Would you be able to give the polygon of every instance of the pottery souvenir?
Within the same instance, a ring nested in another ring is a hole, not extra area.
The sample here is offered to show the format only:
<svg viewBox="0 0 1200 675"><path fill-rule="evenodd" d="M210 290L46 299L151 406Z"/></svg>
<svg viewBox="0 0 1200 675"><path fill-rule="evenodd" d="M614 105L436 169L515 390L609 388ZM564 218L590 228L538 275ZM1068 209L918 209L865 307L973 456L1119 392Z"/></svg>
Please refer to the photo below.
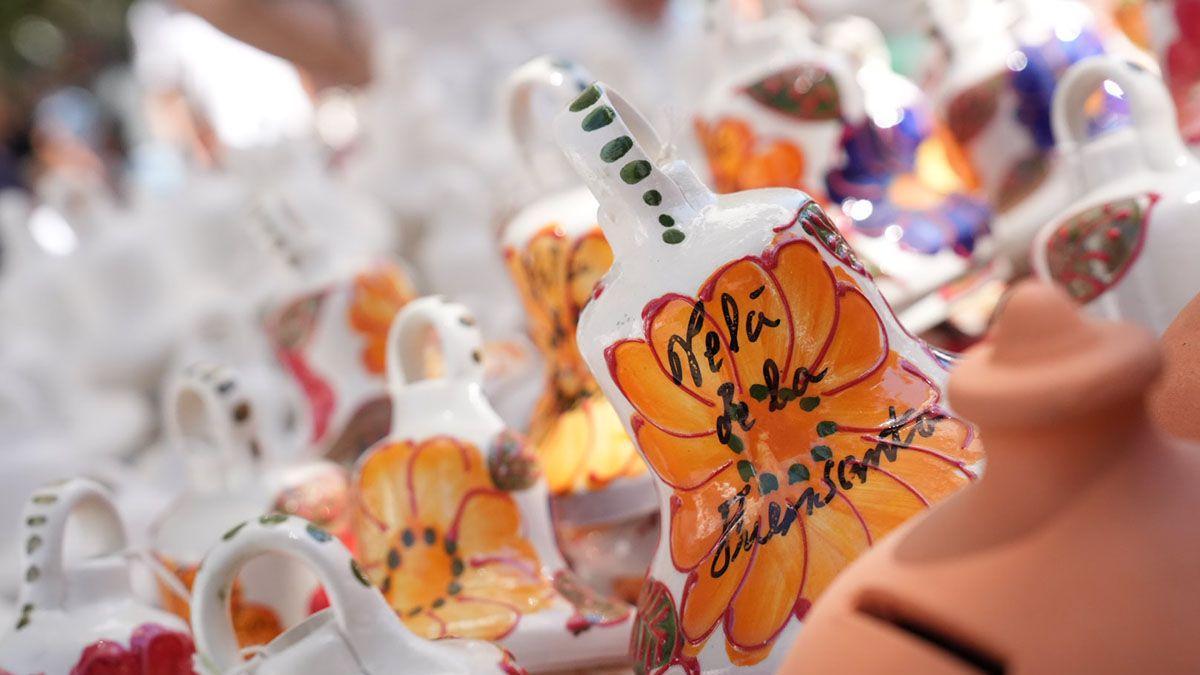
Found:
<svg viewBox="0 0 1200 675"><path fill-rule="evenodd" d="M143 604L134 596L130 580L124 526L107 490L92 481L78 479L45 486L35 491L20 517L23 529L21 585L16 623L0 640L0 673L19 675L30 673L95 675L116 672L144 675L186 672L194 650L184 622L168 613Z"/></svg>
<svg viewBox="0 0 1200 675"><path fill-rule="evenodd" d="M481 394L480 334L467 310L430 296L413 302L400 313L388 336L388 372L394 412L391 434L362 457L355 471L357 557L366 575L415 634L427 638L462 637L492 640L512 651L521 664L533 672L621 664L628 644L633 608L587 588L567 567L555 544L545 485L539 474L537 461L522 438L507 429ZM435 335L442 357L441 376L430 377L424 361L429 334Z"/></svg>
<svg viewBox="0 0 1200 675"><path fill-rule="evenodd" d="M1163 71L1164 78L1170 91L1177 110L1179 127L1186 141L1193 147L1200 145L1200 0L1172 0L1168 2L1147 2L1143 11L1147 13L1151 44Z"/></svg>
<svg viewBox="0 0 1200 675"><path fill-rule="evenodd" d="M339 535L348 527L349 512L346 476L330 465L307 465L288 470L273 463L264 451L259 438L253 406L233 370L206 364L195 364L173 382L167 394L166 427L168 442L183 456L190 484L152 527L151 548L162 563L190 589L205 549L233 523L284 506L305 514ZM265 644L308 615L317 592L316 580L300 565L283 556L267 556L250 563L243 572L232 600L238 636L244 646ZM189 614L187 599L179 597L172 585L160 587L164 606L184 618ZM308 485L310 498L307 502L288 492Z"/></svg>
<svg viewBox="0 0 1200 675"><path fill-rule="evenodd" d="M387 331L397 311L416 295L404 270L395 263L379 260L367 264L350 258L339 259L326 255L325 237L292 208L289 201L267 194L257 205L259 230L274 247L279 257L302 279L296 286L274 302L266 320L266 330L277 356L305 395L311 427L310 443L331 459L351 464L360 453L387 433L390 408L384 385L385 347Z"/></svg>
<svg viewBox="0 0 1200 675"><path fill-rule="evenodd" d="M530 424L529 441L538 458L555 504L561 544L577 570L586 565L588 580L631 587L633 599L653 549L642 552L622 550L621 531L636 539L634 532L645 530L644 517L651 516L650 530L657 519L657 501L644 464L612 408L587 369L574 341L578 317L611 263L612 253L596 221L597 202L584 185L576 185L540 198L516 214L507 224L502 241L505 257L529 317L529 330L546 363L546 384ZM514 141L543 191L574 176L556 148L557 168L537 161L538 139L532 138L536 115L531 109L540 90L555 91L563 106L593 81L577 65L541 56L515 72L508 85L510 120ZM615 548L608 556L594 549L597 537ZM594 550L573 552L573 542L586 543ZM605 566L623 567L622 573L604 573ZM547 132L545 146L554 142Z"/></svg>
<svg viewBox="0 0 1200 675"><path fill-rule="evenodd" d="M1188 152L1173 122L1174 111L1169 94L1158 76L1117 58L1091 58L1074 66L1060 84L1054 107L1054 132L1078 198L1041 229L1033 248L1034 267L1040 277L1060 285L1093 315L1137 323L1161 334L1189 300L1200 291L1200 276L1192 259L1200 241L1193 224L1200 215L1200 163ZM1110 80L1120 86L1132 109L1133 124L1090 140L1086 135L1087 112L1085 101L1091 93Z"/></svg>
<svg viewBox="0 0 1200 675"><path fill-rule="evenodd" d="M1187 580L1200 561L1197 485L1200 481L1200 459L1193 446L1168 440L1146 415L1146 394L1160 371L1160 355L1152 336L1139 326L1095 321L1081 316L1065 293L1046 284L1028 283L1013 291L996 322L989 341L969 352L950 377L949 394L962 414L977 422L988 445L988 467L979 482L889 536L838 578L814 608L781 674L862 673L1189 673L1200 659L1193 627L1200 622L1200 593ZM1103 587L1101 604L1089 600Z"/></svg>
<svg viewBox="0 0 1200 675"><path fill-rule="evenodd" d="M614 265L580 318L579 337L582 354L658 480L663 535L638 607L634 645L636 661L645 672L658 673L675 666L705 672L772 672L810 605L841 567L894 526L972 479L982 452L971 427L946 408L942 390L945 367L925 346L902 330L859 260L811 197L797 190L773 189L714 196L684 162L672 161L646 121L612 90L597 82L559 115L554 127L560 144L600 203L600 224L614 250Z"/></svg>
<svg viewBox="0 0 1200 675"><path fill-rule="evenodd" d="M997 251L1013 260L1019 274L1027 264L1028 247L1037 230L1072 199L1070 187L1056 164L1050 121L1051 102L1057 82L1072 62L1106 52L1090 12L1083 4L1061 0L1043 0L1005 4L994 0L930 0L936 25L947 47L949 61L937 94L939 116L946 122L948 159L969 189L977 189L996 212L992 225ZM1096 97L1094 131L1109 128L1118 122L1119 101L1103 93Z"/></svg>
<svg viewBox="0 0 1200 675"><path fill-rule="evenodd" d="M746 18L729 7L733 4L723 0L713 6L726 10L719 20L712 21L722 56L718 73L711 78L694 120L695 131L706 156L713 184L720 193L763 187L786 187L804 189L821 201L825 199L825 175L836 165L845 120L863 117L861 94L851 66L843 56L816 43L811 24L798 11L781 11L759 19Z"/></svg>
<svg viewBox="0 0 1200 675"><path fill-rule="evenodd" d="M230 528L207 554L193 590L192 616L197 646L196 668L204 675L240 674L273 675L470 675L486 673L517 675L525 673L505 650L481 641L452 639L429 641L408 630L337 538L315 524L293 516L271 514L249 520ZM229 611L239 571L264 555L289 557L300 561L314 572L331 600L329 605L243 660Z"/></svg>

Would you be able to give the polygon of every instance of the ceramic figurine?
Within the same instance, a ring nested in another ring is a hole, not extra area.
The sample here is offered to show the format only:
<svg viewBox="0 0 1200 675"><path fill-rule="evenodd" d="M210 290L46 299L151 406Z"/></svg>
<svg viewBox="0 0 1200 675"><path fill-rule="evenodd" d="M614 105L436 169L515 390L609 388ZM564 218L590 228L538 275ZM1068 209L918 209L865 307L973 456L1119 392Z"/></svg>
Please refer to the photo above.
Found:
<svg viewBox="0 0 1200 675"><path fill-rule="evenodd" d="M614 252L614 265L579 320L580 351L658 480L663 535L639 604L633 646L641 672L660 673L676 665L688 672L773 672L808 609L835 574L879 536L975 477L982 451L971 427L946 408L941 385L947 373L932 352L901 329L859 260L815 202L804 192L786 189L756 190L715 197L684 162L672 161L646 121L613 91L598 82L584 91L554 122L558 141L600 203L599 221Z"/></svg>
<svg viewBox="0 0 1200 675"><path fill-rule="evenodd" d="M949 394L961 413L977 423L988 444L988 467L980 481L885 539L838 578L816 605L781 674L814 673L1066 673L1189 672L1200 659L1193 628L1200 622L1200 595L1187 580L1200 563L1200 524L1196 519L1200 463L1195 447L1168 440L1146 415L1146 394L1160 372L1160 354L1150 333L1134 325L1094 321L1082 316L1061 289L1032 281L1015 289L994 325L990 341L969 352L950 377Z"/></svg>
<svg viewBox="0 0 1200 675"><path fill-rule="evenodd" d="M301 518L279 514L268 514L239 524L228 530L205 558L193 595L192 623L196 626L197 668L205 675L252 673L259 675L400 675L473 675L477 673L524 674L505 650L480 641L458 640L427 641L407 630L346 549L330 532ZM331 600L329 606L289 630L245 662L241 657L236 631L229 618L230 600L239 571L263 554L292 556L313 570Z"/></svg>
<svg viewBox="0 0 1200 675"><path fill-rule="evenodd" d="M1037 230L1071 200L1071 191L1056 165L1050 121L1051 101L1058 81L1073 62L1106 51L1089 10L1079 3L1054 0L1002 4L996 0L929 0L940 34L947 44L950 60L938 91L938 114L946 121L948 158L968 187L979 190L996 212L992 227L998 251L1012 260L1018 274L1027 266L1028 247ZM1101 93L1094 128L1098 130L1116 125L1119 102Z"/></svg>
<svg viewBox="0 0 1200 675"><path fill-rule="evenodd" d="M289 471L272 463L263 451L258 434L255 411L235 372L226 368L197 363L173 382L166 398L166 433L170 444L184 456L190 481L185 491L152 526L151 545L158 558L190 589L207 546L224 532L229 524L275 508L287 508L316 519L323 515L320 525L340 534L350 526L346 476L328 465L305 465ZM265 557L248 565L233 596L234 622L243 646L263 645L309 614L317 587L314 578L301 566L285 557ZM171 586L160 587L164 606L184 618L189 614L187 599L179 597Z"/></svg>
<svg viewBox="0 0 1200 675"><path fill-rule="evenodd" d="M860 90L854 79L853 69L844 57L821 46L814 39L812 25L797 11L779 12L761 20L750 20L728 10L730 15L712 23L718 30L722 56L720 71L712 79L694 120L696 134L705 153L714 185L719 193L762 187L787 187L804 189L819 199L825 199L825 175L836 165L845 119L861 119L863 111ZM730 5L723 0L716 5L722 9Z"/></svg>
<svg viewBox="0 0 1200 675"><path fill-rule="evenodd" d="M368 264L330 259L325 253L322 238L281 199L265 199L259 203L260 227L280 255L302 278L301 288L276 301L265 323L276 354L303 391L308 404L311 433L310 443L330 458L350 465L360 453L386 433L390 411L384 384L384 352L387 330L397 311L416 296L405 271L394 263L382 261Z"/></svg>
<svg viewBox="0 0 1200 675"><path fill-rule="evenodd" d="M529 317L529 333L543 355L547 372L545 389L534 410L529 435L554 502L559 541L575 569L590 582L617 588L630 601L635 599L652 552L658 504L644 464L621 423L584 364L574 338L579 314L612 262L612 253L596 221L597 204L588 189L579 183L554 192L554 185L574 181L574 176L555 148L557 167L540 160L535 105L538 94L551 93L562 100L555 111L589 85L592 79L575 64L542 56L524 65L509 79L507 96L513 140L545 195L516 214L506 226L502 240L506 261ZM543 145L554 146L549 133Z"/></svg>
<svg viewBox="0 0 1200 675"><path fill-rule="evenodd" d="M1188 301L1200 291L1200 274L1193 263L1194 252L1200 244L1200 235L1192 233L1200 211L1200 163L1188 152L1174 124L1174 111L1168 91L1157 76L1117 58L1091 58L1074 66L1060 84L1054 107L1054 132L1078 198L1040 231L1033 249L1034 267L1040 277L1060 285L1094 315L1135 322L1161 334ZM1109 80L1121 87L1133 111L1132 125L1089 140L1086 131L1088 96Z"/></svg>
<svg viewBox="0 0 1200 675"><path fill-rule="evenodd" d="M355 471L357 556L366 574L412 631L425 638L462 637L492 640L511 650L529 671L561 670L622 662L632 621L632 608L589 589L568 570L556 546L548 509L546 484L539 475L537 462L522 438L507 430L481 393L480 334L466 309L432 297L414 301L398 315L388 339L388 372L394 412L391 434L362 457ZM423 359L429 334L436 336L443 362L439 377L431 377Z"/></svg>
<svg viewBox="0 0 1200 675"><path fill-rule="evenodd" d="M90 480L78 479L44 486L35 491L20 517L23 525L21 586L15 626L0 639L0 674L21 675L32 673L88 675L119 672L138 675L187 672L194 650L184 622L166 612L144 605L135 597L131 585L125 529L107 490ZM69 561L63 557L68 538L71 550L92 553L91 557Z"/></svg>

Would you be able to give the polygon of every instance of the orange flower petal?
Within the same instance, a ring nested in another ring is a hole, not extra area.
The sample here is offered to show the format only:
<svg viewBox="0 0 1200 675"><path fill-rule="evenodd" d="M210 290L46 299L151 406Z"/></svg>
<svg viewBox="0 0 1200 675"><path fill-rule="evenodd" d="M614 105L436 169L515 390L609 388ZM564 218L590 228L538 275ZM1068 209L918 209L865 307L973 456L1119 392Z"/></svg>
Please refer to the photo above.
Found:
<svg viewBox="0 0 1200 675"><path fill-rule="evenodd" d="M462 502L472 490L491 488L490 476L478 450L449 438L437 438L421 443L411 455L405 476L407 480L406 485L412 500L412 514L420 522L446 532L459 510Z"/></svg>
<svg viewBox="0 0 1200 675"><path fill-rule="evenodd" d="M810 602L815 601L836 575L859 555L867 549L870 544L865 525L844 499L835 496L832 501L808 515L802 510L800 514L800 521L804 526L804 533L808 552L804 583L801 592L804 599Z"/></svg>
<svg viewBox="0 0 1200 675"><path fill-rule="evenodd" d="M724 615L732 598L743 581L757 548L753 543L750 550L739 550L737 557L732 559L719 577L714 577L706 565L692 573L685 584L682 596L680 614L680 626L687 640L694 643L705 639Z"/></svg>
<svg viewBox="0 0 1200 675"><path fill-rule="evenodd" d="M639 446L658 476L672 487L682 491L693 490L711 479L717 474L733 465L735 455L728 447L718 441L716 434L691 438L681 438L665 432L645 422L641 417L635 417L633 422L634 432Z"/></svg>
<svg viewBox="0 0 1200 675"><path fill-rule="evenodd" d="M573 409L557 416L542 440L537 444L536 449L543 472L551 492L555 494L561 494L573 490L584 471L588 461L588 456L596 444L590 418L580 405Z"/></svg>
<svg viewBox="0 0 1200 675"><path fill-rule="evenodd" d="M554 596L553 586L540 574L537 561L519 557L505 559L497 558L471 561L468 569L458 580L462 588L461 596L498 603L514 608L521 613L530 613L544 607Z"/></svg>
<svg viewBox="0 0 1200 675"><path fill-rule="evenodd" d="M752 650L772 642L793 614L803 580L806 553L804 535L800 528L793 526L785 534L777 534L758 546L744 582L731 604L726 626L726 634L729 641L743 650Z"/></svg>
<svg viewBox="0 0 1200 675"><path fill-rule="evenodd" d="M739 489L744 485L734 467L730 466L696 489L689 491L676 491L672 498L670 549L674 566L683 571L693 570L703 562L705 566L724 531L725 525L720 510L721 505L735 498ZM746 498L743 522L752 524L757 516L758 498L752 496ZM732 506L730 518L737 514L737 506ZM700 570L702 574L707 574L707 570Z"/></svg>
<svg viewBox="0 0 1200 675"><path fill-rule="evenodd" d="M677 295L669 295L657 300L647 312L646 334L663 373L672 383L693 393L706 402L717 404L721 399L717 389L723 384L737 380L725 325L721 320L721 306L719 301L699 303L693 299Z"/></svg>
<svg viewBox="0 0 1200 675"><path fill-rule="evenodd" d="M884 536L904 521L927 508L928 502L914 487L892 472L893 465L878 466L868 466L865 482L854 481L852 490L839 492L839 496L850 503L867 527L873 543Z"/></svg>
<svg viewBox="0 0 1200 675"><path fill-rule="evenodd" d="M773 273L790 307L793 340L792 355L789 372L801 367L813 368L831 336L836 317L835 282L830 270L814 246L807 241L797 240L782 245L775 254Z"/></svg>
<svg viewBox="0 0 1200 675"><path fill-rule="evenodd" d="M792 343L791 326L788 306L774 277L755 261L744 259L735 262L718 271L700 293L710 314L723 323L717 327L728 345L738 377L742 380L761 378L765 361L771 360L780 371L790 363Z"/></svg>
<svg viewBox="0 0 1200 675"><path fill-rule="evenodd" d="M761 662L770 654L773 648L773 643L756 649L746 650L741 649L727 641L726 644L726 652L732 664L739 667L745 667L752 666Z"/></svg>
<svg viewBox="0 0 1200 675"><path fill-rule="evenodd" d="M590 300L596 285L611 266L613 259L613 253L603 234L598 228L580 237L576 242L568 263L568 296L576 313Z"/></svg>
<svg viewBox="0 0 1200 675"><path fill-rule="evenodd" d="M930 382L907 368L895 352L890 352L882 368L877 369L871 376L834 394L821 397L820 413L824 418L834 422L841 428L866 429L881 429L926 411L938 401L939 393Z"/></svg>
<svg viewBox="0 0 1200 675"><path fill-rule="evenodd" d="M579 407L590 421L591 439L591 451L588 456L586 465L587 481L590 489L599 489L618 477L643 473L645 467L617 414L605 398L597 395L584 401Z"/></svg>
<svg viewBox="0 0 1200 675"><path fill-rule="evenodd" d="M718 409L695 394L674 383L659 365L648 343L641 340L627 340L616 343L607 352L608 364L614 380L629 401L649 422L670 433L685 436L713 433Z"/></svg>
<svg viewBox="0 0 1200 675"><path fill-rule="evenodd" d="M405 526L412 518L412 500L407 481L409 459L413 452L413 445L406 443L391 443L371 451L358 468L356 479L358 502L363 512L358 514L360 536L365 539L375 533ZM373 523L375 527L364 527L368 522Z"/></svg>
<svg viewBox="0 0 1200 675"><path fill-rule="evenodd" d="M538 565L538 558L531 544L520 536L521 522L519 509L511 496L497 489L475 490L462 500L462 508L452 522L448 537L456 542L459 554L471 564L488 559L508 560L536 569Z"/></svg>
<svg viewBox="0 0 1200 675"><path fill-rule="evenodd" d="M817 367L817 371L827 370L827 374L818 385L822 394L827 395L860 382L882 366L888 354L888 341L880 318L868 300L857 288L842 286L839 290L838 314L833 341Z"/></svg>
<svg viewBox="0 0 1200 675"><path fill-rule="evenodd" d="M440 639L447 636L445 622L434 616L430 616L427 612L423 612L414 616L402 616L405 625L416 634L427 639Z"/></svg>
<svg viewBox="0 0 1200 675"><path fill-rule="evenodd" d="M521 616L516 609L503 603L469 597L459 596L448 599L445 604L431 611L434 616L446 625L446 636L491 640L503 638L515 628Z"/></svg>

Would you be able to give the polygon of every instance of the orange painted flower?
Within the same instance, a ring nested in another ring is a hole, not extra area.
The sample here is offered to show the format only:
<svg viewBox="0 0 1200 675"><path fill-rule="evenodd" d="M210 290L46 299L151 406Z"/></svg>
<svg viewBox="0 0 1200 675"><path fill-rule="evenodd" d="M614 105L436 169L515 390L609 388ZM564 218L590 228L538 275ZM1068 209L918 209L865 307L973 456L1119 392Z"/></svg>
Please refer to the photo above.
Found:
<svg viewBox="0 0 1200 675"><path fill-rule="evenodd" d="M600 392L579 352L575 337L579 315L612 262L612 251L599 228L573 239L551 224L534 235L522 250L509 249L505 255L529 317L531 336L545 358L550 372L546 389L533 412L530 438L543 465L550 491L555 494L603 488L617 478L641 475L647 470L617 416Z"/></svg>
<svg viewBox="0 0 1200 675"><path fill-rule="evenodd" d="M508 493L496 487L482 453L473 446L446 436L415 443L392 443L374 450L360 467L356 480L359 501L356 528L361 562L372 582L379 588L410 629L430 639L452 636L496 640L505 637L516 627L522 615L545 609L554 597L553 585L541 574L541 563L533 545L523 536L519 507Z"/></svg>
<svg viewBox="0 0 1200 675"><path fill-rule="evenodd" d="M696 133L705 152L717 191L724 193L767 187L786 187L804 189L805 158L802 149L784 139L761 144L749 124L736 118L724 118L711 125L698 118L695 123Z"/></svg>
<svg viewBox="0 0 1200 675"><path fill-rule="evenodd" d="M650 303L644 311L645 338L615 342L606 352L610 373L635 410L632 422L637 441L653 470L670 489L669 555L676 569L686 575L678 617L685 653L696 654L718 626L723 626L727 652L734 663L745 665L762 661L791 617L801 618L837 572L896 525L967 483L982 453L971 428L939 407L939 388L891 347L882 320L850 274L829 266L818 248L806 240L791 240L722 267L692 297L670 294Z"/></svg>
<svg viewBox="0 0 1200 675"><path fill-rule="evenodd" d="M234 583L230 600L230 612L235 634L240 648L266 645L284 632L284 625L275 612L268 606L245 600L240 583ZM188 598L181 598L172 587L160 581L158 585L162 602L165 609L186 621L190 622L190 603ZM185 565L177 564L160 554L160 562L171 571L190 593L192 589L200 565Z"/></svg>
<svg viewBox="0 0 1200 675"><path fill-rule="evenodd" d="M401 308L416 297L416 293L407 277L400 268L392 264L385 264L360 274L354 280L353 295L348 312L349 324L366 342L361 359L369 373L383 374L386 362L386 347L387 335L392 321Z"/></svg>

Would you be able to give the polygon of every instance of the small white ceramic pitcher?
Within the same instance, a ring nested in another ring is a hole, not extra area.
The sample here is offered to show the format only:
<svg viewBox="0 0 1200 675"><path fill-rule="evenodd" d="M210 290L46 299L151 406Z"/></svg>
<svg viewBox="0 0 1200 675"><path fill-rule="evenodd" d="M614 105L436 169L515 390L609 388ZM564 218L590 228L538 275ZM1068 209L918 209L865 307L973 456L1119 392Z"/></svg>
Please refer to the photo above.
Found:
<svg viewBox="0 0 1200 675"><path fill-rule="evenodd" d="M1200 268L1194 259L1200 245L1200 162L1187 150L1175 123L1175 111L1170 95L1161 78L1137 66L1114 57L1093 57L1071 67L1060 84L1053 105L1054 132L1077 197L1073 203L1039 232L1033 248L1034 267L1039 276L1060 285L1095 316L1138 323L1161 334L1187 302L1200 292ZM1088 139L1086 99L1109 81L1116 83L1131 106L1133 121L1129 126Z"/></svg>
<svg viewBox="0 0 1200 675"><path fill-rule="evenodd" d="M191 614L198 646L197 668L207 675L250 673L258 675L469 675L476 673L523 674L504 650L480 641L448 640L433 642L417 637L404 626L341 543L328 532L301 518L273 513L240 524L227 531L206 556L194 588ZM315 573L330 599L330 605L272 641L248 661L243 661L229 613L229 604L235 578L250 561L267 554L276 557L284 555L302 562Z"/></svg>
<svg viewBox="0 0 1200 675"><path fill-rule="evenodd" d="M89 673L93 667L130 668L119 672L145 674L176 671L191 660L192 645L184 622L171 614L146 606L136 599L131 588L124 527L107 490L92 481L79 479L43 486L32 495L22 515L22 579L15 628L0 641L0 672L25 673ZM87 550L93 556L71 560L63 553L66 548ZM150 642L165 650L154 657L150 656Z"/></svg>

